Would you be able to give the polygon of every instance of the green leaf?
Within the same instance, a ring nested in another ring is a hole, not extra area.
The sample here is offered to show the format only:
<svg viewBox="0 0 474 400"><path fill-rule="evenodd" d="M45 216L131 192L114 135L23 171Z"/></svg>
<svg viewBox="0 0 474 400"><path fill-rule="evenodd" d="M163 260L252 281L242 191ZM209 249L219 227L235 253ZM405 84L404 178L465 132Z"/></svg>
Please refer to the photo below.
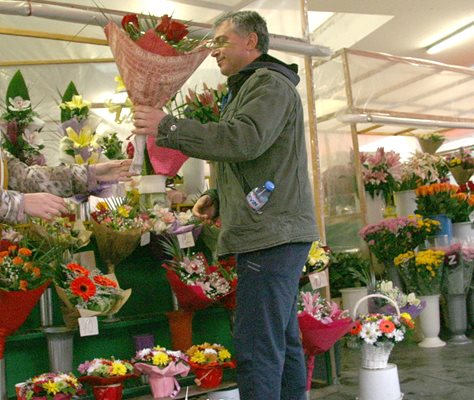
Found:
<svg viewBox="0 0 474 400"><path fill-rule="evenodd" d="M18 96L22 97L23 100L30 100L28 90L24 79L22 74L20 70L17 71L10 81L7 89L6 96L6 100L5 104L9 105L9 98L14 98Z"/></svg>
<svg viewBox="0 0 474 400"><path fill-rule="evenodd" d="M62 103L68 102L72 100L73 96L78 95L80 95L79 94L75 85L72 80L67 87L62 97ZM71 110L67 109L61 109L61 122L65 122L69 120L73 117L72 112Z"/></svg>

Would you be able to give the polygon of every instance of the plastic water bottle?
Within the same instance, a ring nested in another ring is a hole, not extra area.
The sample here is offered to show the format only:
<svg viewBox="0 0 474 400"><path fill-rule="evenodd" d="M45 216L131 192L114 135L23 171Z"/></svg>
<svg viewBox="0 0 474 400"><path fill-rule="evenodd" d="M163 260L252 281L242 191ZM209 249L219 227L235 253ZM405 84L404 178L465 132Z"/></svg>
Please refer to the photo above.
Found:
<svg viewBox="0 0 474 400"><path fill-rule="evenodd" d="M257 187L250 191L247 195L247 202L252 210L259 214L262 213L261 209L267 202L275 187L274 183L270 181L266 181L264 185Z"/></svg>

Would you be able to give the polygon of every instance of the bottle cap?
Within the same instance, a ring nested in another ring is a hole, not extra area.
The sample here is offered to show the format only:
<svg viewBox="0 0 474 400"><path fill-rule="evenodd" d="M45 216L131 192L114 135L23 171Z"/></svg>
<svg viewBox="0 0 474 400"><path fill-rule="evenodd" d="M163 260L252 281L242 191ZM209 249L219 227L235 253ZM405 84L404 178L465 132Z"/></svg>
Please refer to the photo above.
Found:
<svg viewBox="0 0 474 400"><path fill-rule="evenodd" d="M275 187L274 183L270 181L266 181L264 186L266 190L271 191L272 191L276 188Z"/></svg>

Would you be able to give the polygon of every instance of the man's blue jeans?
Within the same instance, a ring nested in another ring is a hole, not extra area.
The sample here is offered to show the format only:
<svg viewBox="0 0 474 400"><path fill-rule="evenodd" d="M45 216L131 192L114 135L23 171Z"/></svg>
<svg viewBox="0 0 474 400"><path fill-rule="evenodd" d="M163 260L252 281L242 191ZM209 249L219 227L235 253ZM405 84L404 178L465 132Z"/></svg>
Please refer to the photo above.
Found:
<svg viewBox="0 0 474 400"><path fill-rule="evenodd" d="M237 365L237 378L241 400L305 400L306 373L304 356L301 343L297 318L297 302L299 278L310 248L311 243L291 243L253 252L237 255L237 268L238 276L236 317L234 329L234 340Z"/></svg>

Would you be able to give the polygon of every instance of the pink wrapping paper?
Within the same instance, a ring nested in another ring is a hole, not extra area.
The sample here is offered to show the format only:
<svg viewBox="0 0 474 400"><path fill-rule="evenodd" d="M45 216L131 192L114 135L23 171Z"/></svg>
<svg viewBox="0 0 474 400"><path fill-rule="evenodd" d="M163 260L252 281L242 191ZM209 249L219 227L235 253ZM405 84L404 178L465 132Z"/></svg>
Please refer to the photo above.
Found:
<svg viewBox="0 0 474 400"><path fill-rule="evenodd" d="M133 41L115 24L111 22L106 25L105 32L121 76L127 89L130 98L134 104L147 105L160 108L164 106L167 101L172 98L207 56L211 51L204 47L197 47L193 51L173 56L162 56L146 50ZM146 145L155 172L166 176L174 176L187 158L179 151L155 146L153 138L149 138ZM136 147L132 169L136 164L136 160L141 161L140 168L143 161L145 141L139 138L135 141Z"/></svg>
<svg viewBox="0 0 474 400"><path fill-rule="evenodd" d="M148 375L153 397L154 399L168 397L174 398L179 392L181 388L175 376L177 375L186 376L189 372L190 366L182 362L177 363L172 363L166 367L162 368L144 363L136 363L135 368L142 373Z"/></svg>

